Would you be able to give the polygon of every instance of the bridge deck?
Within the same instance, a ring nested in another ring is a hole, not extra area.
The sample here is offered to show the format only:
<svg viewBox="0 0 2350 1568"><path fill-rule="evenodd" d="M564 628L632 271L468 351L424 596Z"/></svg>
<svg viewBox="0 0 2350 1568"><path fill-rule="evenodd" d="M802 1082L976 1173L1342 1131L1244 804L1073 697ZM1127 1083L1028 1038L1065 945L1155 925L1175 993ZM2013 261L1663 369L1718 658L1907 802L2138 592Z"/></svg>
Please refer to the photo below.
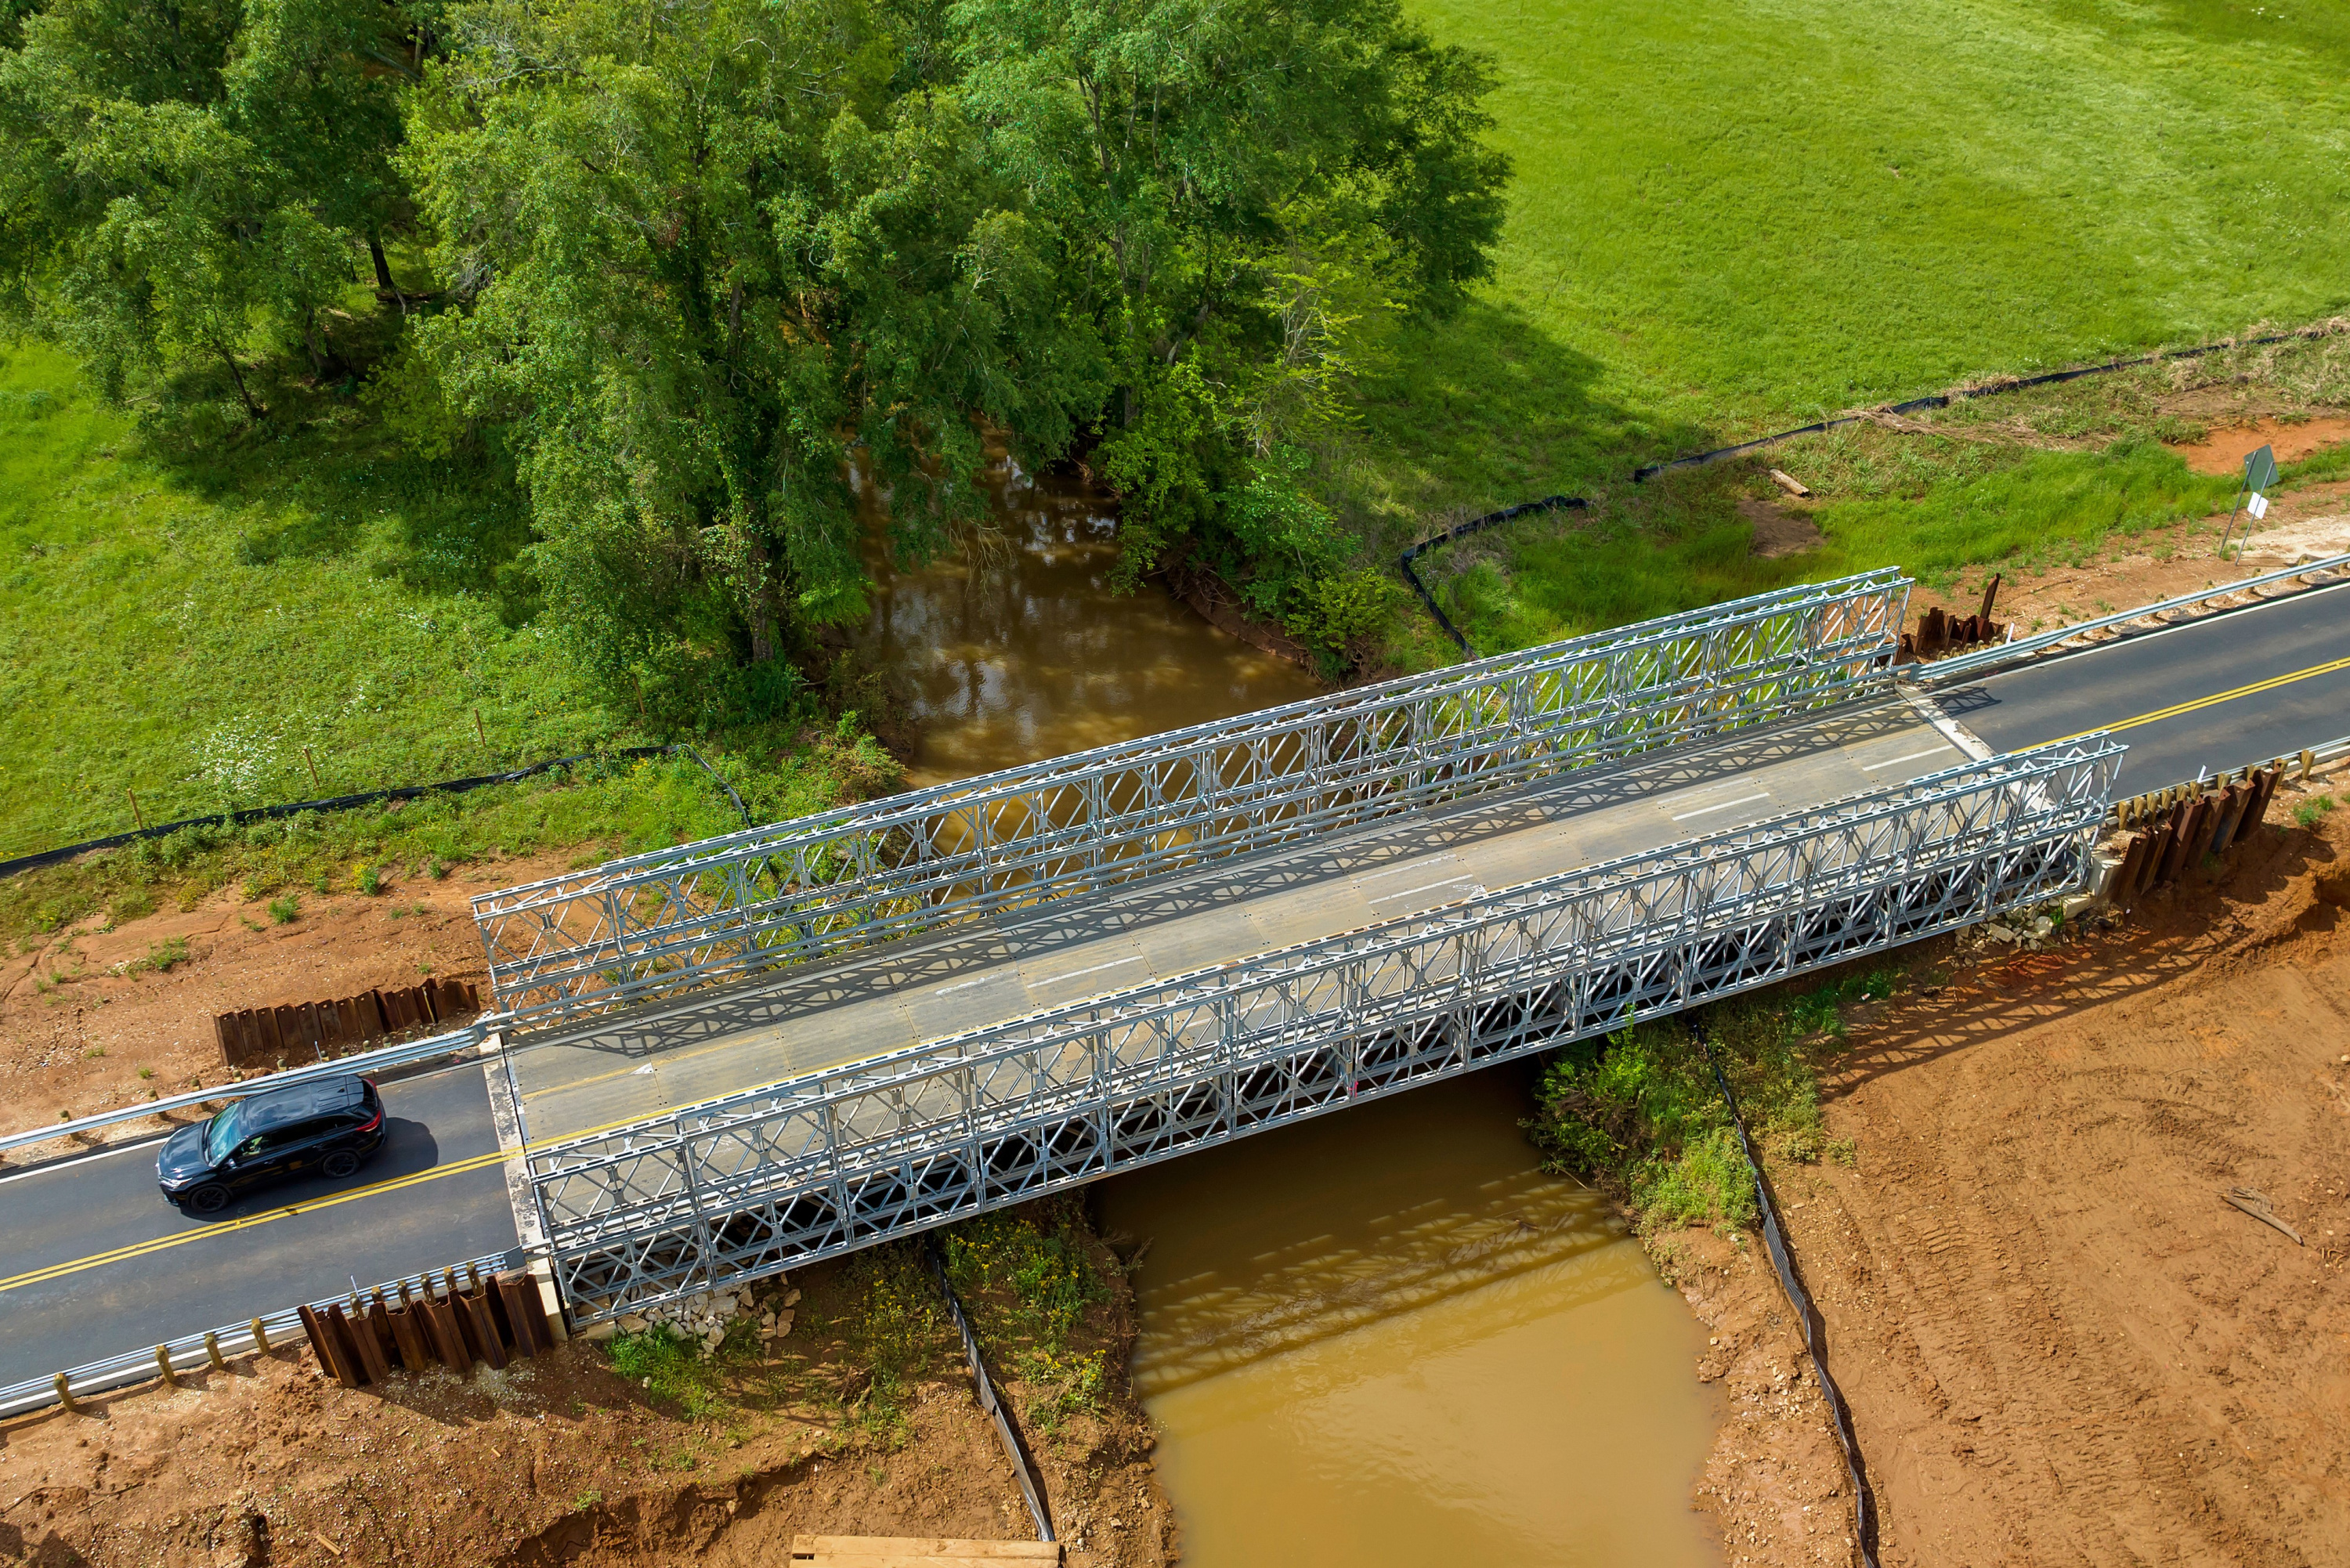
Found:
<svg viewBox="0 0 2350 1568"><path fill-rule="evenodd" d="M1587 769L1437 812L974 923L938 938L899 943L524 1044L513 1058L533 1144L612 1127L715 1097L1233 960L1344 932L1617 856L1652 850L1706 831L1757 821L1960 764L1966 754L1898 698L1607 768Z"/></svg>

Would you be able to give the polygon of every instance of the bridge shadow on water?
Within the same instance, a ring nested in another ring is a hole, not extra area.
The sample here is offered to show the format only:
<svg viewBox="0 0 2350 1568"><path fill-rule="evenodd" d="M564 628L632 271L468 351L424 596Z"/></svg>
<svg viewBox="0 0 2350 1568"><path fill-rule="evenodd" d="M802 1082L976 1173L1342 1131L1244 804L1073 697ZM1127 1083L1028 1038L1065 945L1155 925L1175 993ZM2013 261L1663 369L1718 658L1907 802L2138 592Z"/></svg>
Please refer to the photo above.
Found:
<svg viewBox="0 0 2350 1568"><path fill-rule="evenodd" d="M1601 1195L1529 1170L1519 1178L1483 1187L1470 1204L1439 1200L1378 1216L1363 1234L1315 1236L1252 1261L1248 1272L1226 1269L1146 1285L1140 1293L1152 1332L1132 1367L1138 1392L1147 1399L1473 1293L1488 1293L1479 1320L1488 1331L1548 1317L1654 1279L1644 1260L1618 1246L1629 1233Z"/></svg>
<svg viewBox="0 0 2350 1568"><path fill-rule="evenodd" d="M1024 958L1094 942L1283 891L1314 886L1736 776L1746 772L1914 729L1920 718L1905 701L1890 701L1824 716L1807 715L1695 745L1577 770L1473 799L1128 883L978 919L951 929L767 972L598 1021L515 1038L516 1056L550 1045L598 1057L636 1060L782 1025L833 1009L945 983ZM531 1071L526 1094L560 1086L567 1079Z"/></svg>

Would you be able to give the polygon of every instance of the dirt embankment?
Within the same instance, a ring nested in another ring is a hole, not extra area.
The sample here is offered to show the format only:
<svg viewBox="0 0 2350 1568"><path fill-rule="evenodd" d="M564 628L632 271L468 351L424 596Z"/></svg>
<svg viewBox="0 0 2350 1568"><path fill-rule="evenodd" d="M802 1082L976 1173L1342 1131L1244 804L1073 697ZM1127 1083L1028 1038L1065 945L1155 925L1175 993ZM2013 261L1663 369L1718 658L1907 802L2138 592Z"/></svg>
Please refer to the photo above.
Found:
<svg viewBox="0 0 2350 1568"><path fill-rule="evenodd" d="M395 1377L386 1389L347 1390L317 1377L307 1350L239 1361L219 1371L0 1428L0 1562L100 1568L318 1568L396 1563L405 1568L724 1568L782 1563L795 1532L1035 1539L1013 1471L976 1402L942 1316L926 1318L909 1374L878 1416L874 1373L857 1351L861 1324L892 1307L868 1271L827 1264L797 1272L799 1324L788 1337L733 1360L683 1404L619 1373L607 1348L580 1342L501 1372ZM1039 1416L1045 1392L1012 1380L1006 1392L1026 1416L1056 1526L1076 1568L1145 1568L1171 1556L1174 1521L1150 1467L1149 1428L1118 1374L1087 1407ZM1132 1333L1132 1302L1119 1287L1090 1310L1072 1348L1121 1369ZM1123 1285L1113 1259L1095 1243L1093 1266Z"/></svg>
<svg viewBox="0 0 2350 1568"><path fill-rule="evenodd" d="M2267 829L2219 871L2142 906L2115 928L2040 953L1950 943L1937 958L1941 981L1863 1012L1825 1085L1829 1137L1854 1140L1856 1163L1773 1168L1794 1245L1826 1322L1832 1366L1852 1405L1883 1519L1885 1564L2164 1562L2304 1564L2350 1563L2350 950L2338 935L2350 898L2350 816L2335 813L2309 828ZM1783 1300L1754 1250L1700 1232L1663 1239L1691 1304L1719 1338L1700 1374L1722 1381L1731 1409L1698 1499L1719 1517L1733 1564L1848 1562L1850 1490ZM2260 1194L2304 1245L2227 1200L2239 1189ZM2280 795L2271 820L2289 824L2302 796Z"/></svg>
<svg viewBox="0 0 2350 1568"><path fill-rule="evenodd" d="M426 975L473 981L486 997L484 958L467 900L475 893L557 874L573 857L560 855L467 864L438 880L421 876L385 880L377 895L298 893L250 899L226 888L187 910L165 910L115 923L102 917L79 922L0 960L0 1128L10 1132L228 1080L211 1023L214 1013L249 1007L338 998L373 988L413 987Z"/></svg>

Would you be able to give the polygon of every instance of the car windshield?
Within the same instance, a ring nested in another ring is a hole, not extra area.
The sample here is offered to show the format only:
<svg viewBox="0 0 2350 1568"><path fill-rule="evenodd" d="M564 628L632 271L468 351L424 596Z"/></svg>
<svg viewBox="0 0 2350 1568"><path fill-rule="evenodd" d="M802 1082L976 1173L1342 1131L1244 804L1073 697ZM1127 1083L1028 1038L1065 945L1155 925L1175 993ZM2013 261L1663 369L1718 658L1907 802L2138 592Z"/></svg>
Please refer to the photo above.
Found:
<svg viewBox="0 0 2350 1568"><path fill-rule="evenodd" d="M204 1143L207 1163L218 1167L244 1138L245 1119L243 1114L247 1102L240 1101L217 1113L207 1124Z"/></svg>

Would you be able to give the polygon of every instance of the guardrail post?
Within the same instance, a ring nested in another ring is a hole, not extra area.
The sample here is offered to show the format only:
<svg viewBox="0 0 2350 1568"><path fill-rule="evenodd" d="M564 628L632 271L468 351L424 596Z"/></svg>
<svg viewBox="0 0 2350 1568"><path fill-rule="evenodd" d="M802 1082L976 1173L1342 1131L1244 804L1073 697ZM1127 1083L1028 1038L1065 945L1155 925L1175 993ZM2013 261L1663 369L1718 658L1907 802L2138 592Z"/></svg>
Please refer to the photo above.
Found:
<svg viewBox="0 0 2350 1568"><path fill-rule="evenodd" d="M58 1404L68 1413L78 1413L78 1407L70 1390L67 1376L63 1371L54 1374L54 1386Z"/></svg>
<svg viewBox="0 0 2350 1568"><path fill-rule="evenodd" d="M167 1345L158 1344L154 1348L154 1356L161 1378L168 1386L177 1386L177 1378L172 1365Z"/></svg>
<svg viewBox="0 0 2350 1568"><path fill-rule="evenodd" d="M263 1320L256 1316L251 1320L249 1326L258 1354L266 1355L273 1353Z"/></svg>
<svg viewBox="0 0 2350 1568"><path fill-rule="evenodd" d="M227 1370L226 1363L221 1352L216 1331L206 1331L203 1336L204 1347L209 1363L216 1369L224 1371Z"/></svg>

